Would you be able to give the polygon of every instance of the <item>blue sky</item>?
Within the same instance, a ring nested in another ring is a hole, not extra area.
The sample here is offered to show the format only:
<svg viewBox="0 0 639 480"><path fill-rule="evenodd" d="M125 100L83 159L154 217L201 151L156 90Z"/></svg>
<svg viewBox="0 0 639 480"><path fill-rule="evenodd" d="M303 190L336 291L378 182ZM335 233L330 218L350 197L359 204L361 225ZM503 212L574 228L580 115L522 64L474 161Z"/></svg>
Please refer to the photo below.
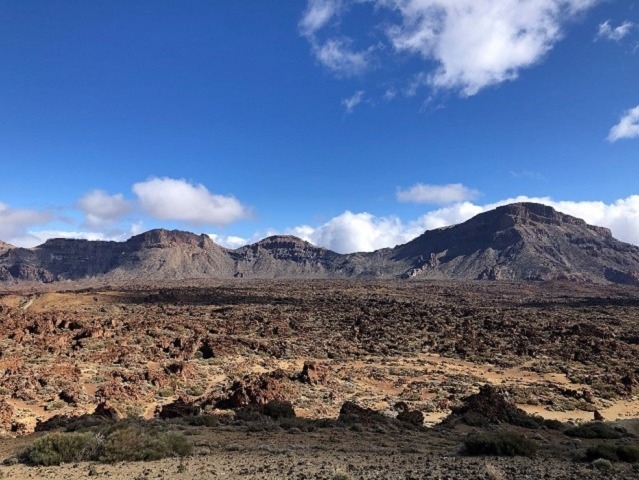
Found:
<svg viewBox="0 0 639 480"><path fill-rule="evenodd" d="M33 246L53 236L120 240L153 227L176 228L211 234L219 243L232 247L275 233L291 233L337 251L369 250L404 242L427 229L454 223L513 199L534 199L612 229L617 238L639 243L639 2L624 0L343 0L228 2L201 0L162 1L0 0L0 238L17 245Z"/></svg>

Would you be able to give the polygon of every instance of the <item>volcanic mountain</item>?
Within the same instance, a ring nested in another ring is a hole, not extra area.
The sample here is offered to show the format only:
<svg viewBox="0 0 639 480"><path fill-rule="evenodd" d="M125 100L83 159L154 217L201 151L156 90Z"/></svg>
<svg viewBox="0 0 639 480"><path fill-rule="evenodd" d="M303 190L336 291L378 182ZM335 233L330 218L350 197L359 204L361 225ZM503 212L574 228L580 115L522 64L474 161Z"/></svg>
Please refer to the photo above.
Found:
<svg viewBox="0 0 639 480"><path fill-rule="evenodd" d="M178 231L154 230L135 236L124 242L52 239L33 249L16 248L0 243L0 281L10 282L23 281L47 282L96 278L107 281L153 281L200 278L396 278L482 280L542 280L565 279L598 283L612 282L639 285L639 247L615 240L608 229L589 225L583 220L558 212L551 207L532 203L517 203L496 208L457 225L429 231L405 244L368 253L340 254L318 247L293 236L274 236L235 250L229 250L217 245L207 236Z"/></svg>

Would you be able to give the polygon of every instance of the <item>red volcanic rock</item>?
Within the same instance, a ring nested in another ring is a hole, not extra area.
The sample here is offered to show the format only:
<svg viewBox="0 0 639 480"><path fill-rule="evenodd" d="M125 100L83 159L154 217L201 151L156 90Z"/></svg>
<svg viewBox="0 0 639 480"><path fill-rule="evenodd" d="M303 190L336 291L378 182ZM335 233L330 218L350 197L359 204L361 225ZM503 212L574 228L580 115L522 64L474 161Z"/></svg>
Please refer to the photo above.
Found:
<svg viewBox="0 0 639 480"><path fill-rule="evenodd" d="M290 387L284 383L288 378L282 370L276 370L275 371L254 376L247 376L233 383L229 390L229 394L224 398L217 401L217 408L235 409L251 407L258 407L266 404L272 400L284 400L290 395L291 391Z"/></svg>
<svg viewBox="0 0 639 480"><path fill-rule="evenodd" d="M302 372L298 376L298 380L302 382L307 384L312 385L324 384L327 379L327 373L324 368L313 362L305 362L303 366Z"/></svg>
<svg viewBox="0 0 639 480"><path fill-rule="evenodd" d="M184 397L179 397L178 399L171 403L161 406L156 409L156 413L159 418L164 419L179 418L198 415L201 413L201 407L189 399Z"/></svg>
<svg viewBox="0 0 639 480"><path fill-rule="evenodd" d="M102 417L113 420L120 420L126 417L114 406L107 402L102 402L97 405L93 414L95 416Z"/></svg>
<svg viewBox="0 0 639 480"><path fill-rule="evenodd" d="M11 431L12 425L12 420L14 412L14 407L5 400L3 398L0 402L0 429L7 431Z"/></svg>

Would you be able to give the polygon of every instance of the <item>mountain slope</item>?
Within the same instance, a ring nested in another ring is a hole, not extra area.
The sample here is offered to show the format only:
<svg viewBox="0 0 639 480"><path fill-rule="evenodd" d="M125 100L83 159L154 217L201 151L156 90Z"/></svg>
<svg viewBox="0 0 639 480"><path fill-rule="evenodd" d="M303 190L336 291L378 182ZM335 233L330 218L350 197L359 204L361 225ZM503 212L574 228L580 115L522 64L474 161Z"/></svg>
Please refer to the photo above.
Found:
<svg viewBox="0 0 639 480"><path fill-rule="evenodd" d="M558 212L550 207L531 203L505 205L481 214L459 225L428 231L406 244L369 253L340 254L318 247L293 236L274 236L232 251L216 245L208 236L177 231L153 230L120 242L54 239L32 249L0 248L0 282L29 281L45 282L98 278L109 281L153 281L195 278L389 278L525 280L569 279L599 283L610 282L639 285L639 247L615 240L607 229L586 224L583 220Z"/></svg>
<svg viewBox="0 0 639 480"><path fill-rule="evenodd" d="M530 203L520 203L507 205L479 215L461 224L427 232L404 245L394 248L391 258L397 261L409 261L412 267L404 273L404 277L436 278L533 280L570 279L597 282L607 281L633 283L639 278L639 247L615 240L608 229L589 225L582 220L559 212L548 206Z"/></svg>

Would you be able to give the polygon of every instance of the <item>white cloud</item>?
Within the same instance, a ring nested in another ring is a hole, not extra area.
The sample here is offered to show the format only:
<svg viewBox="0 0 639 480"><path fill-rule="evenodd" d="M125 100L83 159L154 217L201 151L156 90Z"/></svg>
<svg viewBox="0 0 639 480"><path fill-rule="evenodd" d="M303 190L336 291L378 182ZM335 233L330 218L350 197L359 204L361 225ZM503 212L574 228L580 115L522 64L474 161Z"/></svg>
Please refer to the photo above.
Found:
<svg viewBox="0 0 639 480"><path fill-rule="evenodd" d="M319 30L325 26L337 15L340 10L343 2L339 0L310 0L306 10L299 24L300 31L306 36L312 36Z"/></svg>
<svg viewBox="0 0 639 480"><path fill-rule="evenodd" d="M20 239L25 236L28 228L40 224L45 224L52 220L53 214L48 211L43 211L23 209L18 209L12 208L0 201L0 239L17 246Z"/></svg>
<svg viewBox="0 0 639 480"><path fill-rule="evenodd" d="M341 103L344 106L347 113L352 113L356 106L360 104L364 97L364 90L359 90L350 97L343 99Z"/></svg>
<svg viewBox="0 0 639 480"><path fill-rule="evenodd" d="M207 234L213 241L215 243L221 246L232 250L248 244L251 240L237 236L224 236L216 234Z"/></svg>
<svg viewBox="0 0 639 480"><path fill-rule="evenodd" d="M398 53L406 53L421 56L428 71L423 74L419 84L413 84L409 90L425 84L431 87L458 90L464 95L474 95L483 88L517 78L521 70L539 63L563 36L563 27L581 13L596 5L601 0L347 0L342 8L329 8L326 2L311 1L300 25L310 25L300 30L309 40L315 54L319 59L317 41L320 30L327 28L329 21L345 15L348 5L369 3L376 11L375 18L383 17L379 24L370 26L369 35L382 30L386 33L385 41ZM373 61L372 56L378 49L364 50L369 56L353 57L341 54L343 45L332 45L326 42L325 59L336 59L322 63L335 70L340 70L337 66L350 65L351 71L363 72Z"/></svg>
<svg viewBox="0 0 639 480"><path fill-rule="evenodd" d="M325 67L338 76L350 77L362 74L370 68L372 49L358 51L352 50L352 41L347 38L333 38L326 41L322 44L314 43L313 48L314 53L318 61Z"/></svg>
<svg viewBox="0 0 639 480"><path fill-rule="evenodd" d="M627 21L623 22L622 24L618 26L613 28L611 25L611 21L607 20L599 25L598 31L595 39L605 39L613 41L619 41L625 37L630 33L634 26L633 22Z"/></svg>
<svg viewBox="0 0 639 480"><path fill-rule="evenodd" d="M78 205L85 216L85 224L91 228L100 228L110 224L118 220L129 212L131 208L130 203L120 194L110 195L101 190L94 190L81 197L78 201Z"/></svg>
<svg viewBox="0 0 639 480"><path fill-rule="evenodd" d="M611 143L621 139L627 139L639 137L639 105L627 111L626 111L619 121L619 123L612 127L607 138Z"/></svg>
<svg viewBox="0 0 639 480"><path fill-rule="evenodd" d="M71 231L61 230L31 230L17 242L16 245L26 248L34 247L42 244L50 239L62 238L66 239L101 240L108 240L121 241L126 239L124 235L120 232L116 234L111 234L103 232Z"/></svg>
<svg viewBox="0 0 639 480"><path fill-rule="evenodd" d="M223 226L248 217L249 213L248 209L238 201L235 197L213 194L202 184L192 184L183 179L161 178L152 178L146 181L133 184L133 191L138 198L143 209L154 218L162 220L176 220L185 222L195 225L218 225Z"/></svg>
<svg viewBox="0 0 639 480"><path fill-rule="evenodd" d="M473 95L483 88L517 78L519 71L538 63L562 36L562 25L577 13L591 7L596 1L578 0L382 0L383 4L389 4L402 15L403 22L390 27L387 31L393 45L397 50L419 54L426 60L434 60L438 66L429 74L428 81L431 86L458 89L465 95Z"/></svg>
<svg viewBox="0 0 639 480"><path fill-rule="evenodd" d="M430 211L416 219L404 222L395 216L381 217L366 213L355 213L348 211L318 226L303 225L290 229L286 233L296 235L316 245L341 253L364 252L406 243L420 235L425 231L457 224L502 205L517 202L532 202L545 204L567 214L583 219L590 224L610 228L616 238L629 243L639 245L639 194L609 203L598 201L557 201L547 197L534 197L520 196L482 205L469 202L461 202Z"/></svg>
<svg viewBox="0 0 639 480"><path fill-rule="evenodd" d="M301 34L306 37L310 44L315 58L326 68L337 76L348 77L360 75L369 69L372 61L372 53L376 48L372 47L362 50L356 50L352 48L353 42L351 38L344 36L333 36L320 40L317 33L330 24L332 20L337 19L344 10L345 0L309 0L306 11L299 23L299 29Z"/></svg>
<svg viewBox="0 0 639 480"><path fill-rule="evenodd" d="M389 101L395 98L397 94L397 90L394 88L388 88L383 95L383 98L388 101Z"/></svg>
<svg viewBox="0 0 639 480"><path fill-rule="evenodd" d="M347 211L318 227L313 227L306 225L295 227L288 232L314 244L341 253L347 253L359 251L371 251L404 242L407 238L404 226L397 217L377 217L368 213L354 213Z"/></svg>
<svg viewBox="0 0 639 480"><path fill-rule="evenodd" d="M470 200L476 198L478 194L477 190L470 189L459 183L454 184L436 185L418 183L407 189L398 189L396 196L398 201L403 202L417 203L438 204L442 205Z"/></svg>

